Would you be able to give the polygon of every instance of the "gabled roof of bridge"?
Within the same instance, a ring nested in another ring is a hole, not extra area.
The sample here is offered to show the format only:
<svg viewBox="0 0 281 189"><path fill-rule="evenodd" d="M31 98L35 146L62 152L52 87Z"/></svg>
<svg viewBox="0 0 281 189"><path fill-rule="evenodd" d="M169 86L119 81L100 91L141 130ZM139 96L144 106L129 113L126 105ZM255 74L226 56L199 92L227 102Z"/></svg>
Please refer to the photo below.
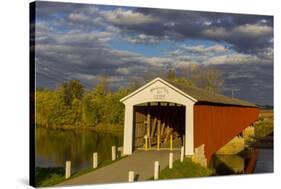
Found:
<svg viewBox="0 0 281 189"><path fill-rule="evenodd" d="M136 94L156 82L159 81L172 88L178 92L183 94L183 95L197 103L197 104L202 103L210 103L215 104L230 105L241 106L254 107L258 107L254 104L249 102L234 98L232 98L216 93L205 90L195 87L188 86L181 84L169 81L163 80L162 78L158 77L144 85L120 100L122 102L129 98L133 97Z"/></svg>

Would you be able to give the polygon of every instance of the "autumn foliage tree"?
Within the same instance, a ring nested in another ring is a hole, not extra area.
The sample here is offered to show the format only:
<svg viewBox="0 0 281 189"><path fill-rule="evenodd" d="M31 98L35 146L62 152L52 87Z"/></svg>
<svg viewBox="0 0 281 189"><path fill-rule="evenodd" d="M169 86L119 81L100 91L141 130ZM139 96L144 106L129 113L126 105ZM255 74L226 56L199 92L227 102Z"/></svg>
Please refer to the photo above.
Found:
<svg viewBox="0 0 281 189"><path fill-rule="evenodd" d="M213 92L219 93L222 90L224 82L222 72L218 69L214 67L209 66L191 65L183 68L177 73L173 70L169 70L166 75L166 79L173 82L182 84L188 86L196 87Z"/></svg>
<svg viewBox="0 0 281 189"><path fill-rule="evenodd" d="M86 91L81 83L77 80L66 82L62 84L55 90L40 90L36 91L36 124L40 126L50 127L63 126L88 126L92 127L101 124L115 124L122 125L124 118L124 109L123 105L119 100L128 94L129 90L125 88L113 93L108 90L106 81L103 77L96 86L95 88Z"/></svg>

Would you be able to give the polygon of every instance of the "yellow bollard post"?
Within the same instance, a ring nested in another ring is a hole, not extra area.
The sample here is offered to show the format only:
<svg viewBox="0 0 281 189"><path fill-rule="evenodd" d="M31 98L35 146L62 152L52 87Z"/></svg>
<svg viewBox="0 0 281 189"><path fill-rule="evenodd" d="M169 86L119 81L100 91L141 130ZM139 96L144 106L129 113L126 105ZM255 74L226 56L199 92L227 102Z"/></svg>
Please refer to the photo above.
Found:
<svg viewBox="0 0 281 189"><path fill-rule="evenodd" d="M173 137L174 136L170 135L170 151L174 150L173 149Z"/></svg>
<svg viewBox="0 0 281 189"><path fill-rule="evenodd" d="M159 152L160 148L160 135L158 135L157 138L157 149Z"/></svg>
<svg viewBox="0 0 281 189"><path fill-rule="evenodd" d="M147 135L144 136L145 140L145 149L147 152L148 148L148 140Z"/></svg>
<svg viewBox="0 0 281 189"><path fill-rule="evenodd" d="M161 127L160 129L161 125L161 120L158 120L157 129L157 149L159 152L160 148L160 131Z"/></svg>

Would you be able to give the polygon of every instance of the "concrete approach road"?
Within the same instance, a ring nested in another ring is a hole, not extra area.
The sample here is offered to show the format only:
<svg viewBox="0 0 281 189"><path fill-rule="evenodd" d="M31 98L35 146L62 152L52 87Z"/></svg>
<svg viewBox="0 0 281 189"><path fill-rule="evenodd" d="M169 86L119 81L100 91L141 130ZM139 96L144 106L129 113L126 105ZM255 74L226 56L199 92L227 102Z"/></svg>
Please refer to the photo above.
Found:
<svg viewBox="0 0 281 189"><path fill-rule="evenodd" d="M143 181L153 177L154 173L154 162L159 161L160 166L160 170L162 170L168 166L169 160L169 153L172 151L166 150L159 150L161 151L152 150L148 151L138 150L131 155L125 158L106 166L80 176L70 179L58 184L57 186L83 185L94 184L111 183L124 182L128 182L128 171L135 171L135 181ZM173 150L173 159L174 161L180 158L180 150Z"/></svg>

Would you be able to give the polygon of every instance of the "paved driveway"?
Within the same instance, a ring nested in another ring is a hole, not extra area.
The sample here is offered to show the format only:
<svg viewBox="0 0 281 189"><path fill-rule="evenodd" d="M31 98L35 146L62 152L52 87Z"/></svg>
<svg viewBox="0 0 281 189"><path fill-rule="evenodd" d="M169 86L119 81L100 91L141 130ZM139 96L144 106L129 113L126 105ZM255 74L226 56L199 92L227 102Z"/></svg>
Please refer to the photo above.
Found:
<svg viewBox="0 0 281 189"><path fill-rule="evenodd" d="M146 180L154 176L154 162L159 160L160 166L160 170L161 170L168 166L169 155L170 151L168 150L154 151L140 151L140 150L129 156L114 163L101 168L95 171L87 173L78 177L68 180L57 185L58 186L74 185L93 184L107 183L122 182L128 182L128 171L134 171L136 176L136 181L141 181ZM180 158L180 150L173 150L174 161Z"/></svg>

